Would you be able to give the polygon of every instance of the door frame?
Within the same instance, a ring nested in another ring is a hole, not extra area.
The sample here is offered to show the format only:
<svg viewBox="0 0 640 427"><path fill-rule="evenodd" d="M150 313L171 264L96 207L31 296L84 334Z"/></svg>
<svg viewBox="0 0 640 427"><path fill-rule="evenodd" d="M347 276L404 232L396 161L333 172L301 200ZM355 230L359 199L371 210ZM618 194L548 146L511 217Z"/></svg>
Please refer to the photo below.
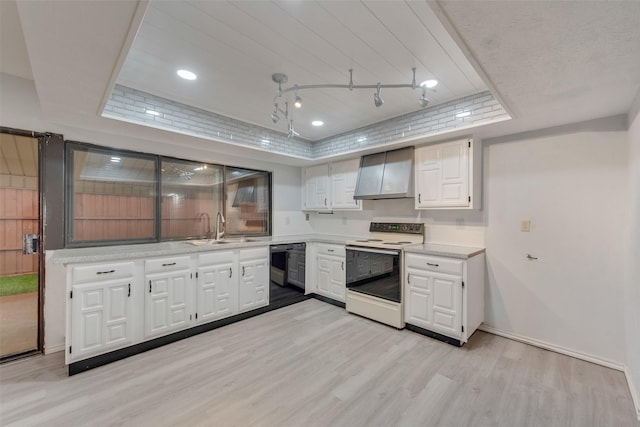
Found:
<svg viewBox="0 0 640 427"><path fill-rule="evenodd" d="M2 362L16 359L34 354L43 354L45 350L44 308L46 271L45 266L45 249L60 249L64 247L63 233L64 221L62 220L64 211L64 140L62 135L58 134L37 132L0 126L0 133L29 137L38 141L38 194L39 198L38 221L38 233L39 237L38 244L38 320L37 343L37 349L1 358ZM50 219L57 217L59 222L45 220L45 215ZM46 192L50 197L45 197Z"/></svg>

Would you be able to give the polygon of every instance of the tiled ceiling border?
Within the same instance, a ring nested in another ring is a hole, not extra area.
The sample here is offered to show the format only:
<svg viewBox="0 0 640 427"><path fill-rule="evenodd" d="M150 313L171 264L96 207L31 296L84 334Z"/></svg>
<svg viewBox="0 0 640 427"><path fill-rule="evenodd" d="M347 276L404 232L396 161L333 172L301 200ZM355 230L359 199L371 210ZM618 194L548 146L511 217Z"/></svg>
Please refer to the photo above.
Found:
<svg viewBox="0 0 640 427"><path fill-rule="evenodd" d="M285 134L176 102L117 84L107 102L102 116L198 137L257 149L309 160L325 158L391 143L433 136L510 119L509 115L490 92L484 92L396 117L339 135L333 136L313 143L300 138L288 139Z"/></svg>

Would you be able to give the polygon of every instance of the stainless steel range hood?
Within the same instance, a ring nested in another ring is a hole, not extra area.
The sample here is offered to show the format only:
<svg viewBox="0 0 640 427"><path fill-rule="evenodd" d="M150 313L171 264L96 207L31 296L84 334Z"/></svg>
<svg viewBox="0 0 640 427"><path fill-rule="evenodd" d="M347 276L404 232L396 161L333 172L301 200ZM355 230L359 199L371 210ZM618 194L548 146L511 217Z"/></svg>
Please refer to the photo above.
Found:
<svg viewBox="0 0 640 427"><path fill-rule="evenodd" d="M405 148L368 155L362 156L354 195L354 199L378 199L401 198L414 198L414 146Z"/></svg>

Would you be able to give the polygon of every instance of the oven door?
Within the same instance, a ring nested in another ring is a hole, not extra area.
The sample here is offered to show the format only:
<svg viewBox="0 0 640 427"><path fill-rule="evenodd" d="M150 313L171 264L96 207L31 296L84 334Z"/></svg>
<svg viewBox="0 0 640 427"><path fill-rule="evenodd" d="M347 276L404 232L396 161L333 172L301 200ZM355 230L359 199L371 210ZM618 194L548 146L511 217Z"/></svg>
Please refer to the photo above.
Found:
<svg viewBox="0 0 640 427"><path fill-rule="evenodd" d="M350 246L346 246L346 286L348 290L399 303L401 302L400 250L387 250Z"/></svg>

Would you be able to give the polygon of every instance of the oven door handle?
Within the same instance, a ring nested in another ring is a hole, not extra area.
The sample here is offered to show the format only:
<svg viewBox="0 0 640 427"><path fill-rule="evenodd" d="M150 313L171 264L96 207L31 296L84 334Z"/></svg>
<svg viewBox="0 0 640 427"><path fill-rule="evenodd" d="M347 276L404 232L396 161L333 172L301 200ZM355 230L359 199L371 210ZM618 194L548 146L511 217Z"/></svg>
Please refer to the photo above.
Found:
<svg viewBox="0 0 640 427"><path fill-rule="evenodd" d="M357 246L346 246L345 250L350 250L364 252L380 254L391 255L399 255L400 251L398 250L383 250L363 247Z"/></svg>

